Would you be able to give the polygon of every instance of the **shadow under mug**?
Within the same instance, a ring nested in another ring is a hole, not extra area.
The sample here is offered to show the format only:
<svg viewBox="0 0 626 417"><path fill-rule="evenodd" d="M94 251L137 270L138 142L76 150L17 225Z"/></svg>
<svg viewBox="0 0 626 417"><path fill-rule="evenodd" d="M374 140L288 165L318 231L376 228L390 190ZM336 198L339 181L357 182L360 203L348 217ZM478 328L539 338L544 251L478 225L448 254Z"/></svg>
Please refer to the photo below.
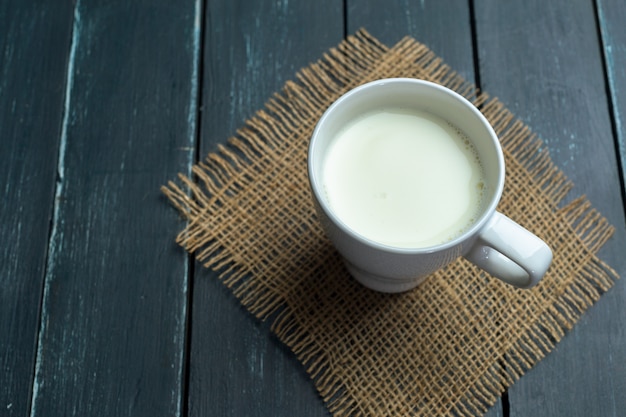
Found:
<svg viewBox="0 0 626 417"><path fill-rule="evenodd" d="M308 174L317 214L327 235L342 257L351 275L368 288L384 292L403 292L418 286L427 276L462 256L489 273L507 283L520 288L530 288L537 284L546 272L552 260L552 251L541 239L495 209L501 197L505 178L505 167L502 149L496 134L484 116L472 103L453 91L437 84L421 80L404 78L381 79L362 85L344 94L327 109L318 122L311 138L308 153ZM329 146L338 132L352 120L368 112L386 108L402 108L428 112L448 121L465 133L475 147L484 170L486 186L485 204L482 211L476 220L464 233L450 241L434 246L418 248L394 247L367 238L352 229L336 215L329 203L322 182L323 165Z"/></svg>

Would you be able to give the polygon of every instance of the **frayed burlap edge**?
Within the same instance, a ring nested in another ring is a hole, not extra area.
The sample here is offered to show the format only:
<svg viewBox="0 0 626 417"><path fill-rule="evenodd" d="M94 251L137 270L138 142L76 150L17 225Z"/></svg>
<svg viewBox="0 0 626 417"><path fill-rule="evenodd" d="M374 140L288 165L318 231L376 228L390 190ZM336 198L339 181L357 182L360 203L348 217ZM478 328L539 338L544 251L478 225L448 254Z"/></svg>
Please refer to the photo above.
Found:
<svg viewBox="0 0 626 417"><path fill-rule="evenodd" d="M307 369L330 411L336 415L367 415L332 370L332 362L320 345L299 324L280 292L255 276L255 272L237 262L202 221L214 205L219 205L224 195L246 187L252 179L249 170L260 173L268 168L259 156L280 146L287 140L302 139L301 132L311 129L327 107L343 93L370 79L387 78L390 73L409 77L429 79L453 89L473 102L490 121L501 140L505 153L527 170L553 204L554 209L564 220L562 227L572 228L579 240L571 245L585 245L588 258L572 283L564 288L558 299L533 323L528 323L524 336L514 340L498 362L485 369L473 385L441 411L451 415L473 416L483 414L509 386L549 353L586 310L610 288L618 277L614 270L594 255L613 233L613 228L582 196L563 206L564 199L573 186L554 164L541 141L498 100L476 91L475 87L456 74L425 46L408 37L389 49L363 30L329 51L321 60L302 70L277 94L229 140L229 146L219 146L219 153L209 155L205 161L193 167L197 182L180 174L181 187L171 181L162 190L172 203L188 219L188 226L177 236L177 242L195 255L205 266L220 271L222 280L251 312L261 319L272 317L274 331L294 352ZM397 60L383 60L389 54L397 55ZM389 66L389 62L393 62L393 72Z"/></svg>

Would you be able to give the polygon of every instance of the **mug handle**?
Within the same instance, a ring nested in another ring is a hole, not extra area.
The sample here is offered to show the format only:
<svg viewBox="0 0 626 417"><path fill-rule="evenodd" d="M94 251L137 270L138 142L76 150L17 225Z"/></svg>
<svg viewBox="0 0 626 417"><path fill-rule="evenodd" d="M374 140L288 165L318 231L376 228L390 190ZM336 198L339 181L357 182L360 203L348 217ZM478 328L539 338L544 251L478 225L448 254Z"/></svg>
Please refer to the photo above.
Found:
<svg viewBox="0 0 626 417"><path fill-rule="evenodd" d="M553 255L551 250L544 241L503 214L496 211L490 220L480 233L477 240L467 254L465 258L490 274L513 286L521 288L530 288L537 284L549 268Z"/></svg>

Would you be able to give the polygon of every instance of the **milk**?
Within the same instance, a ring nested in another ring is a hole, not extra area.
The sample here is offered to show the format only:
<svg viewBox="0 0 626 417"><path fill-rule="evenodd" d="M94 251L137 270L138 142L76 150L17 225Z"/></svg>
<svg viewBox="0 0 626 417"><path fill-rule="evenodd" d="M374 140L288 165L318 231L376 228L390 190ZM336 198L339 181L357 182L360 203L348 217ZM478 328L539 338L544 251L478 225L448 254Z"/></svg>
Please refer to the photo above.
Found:
<svg viewBox="0 0 626 417"><path fill-rule="evenodd" d="M426 113L400 109L386 109L368 113L346 125L334 138L325 157L322 180L330 207L343 223L360 235L377 242L400 248L423 248L444 243L464 233L477 219L482 209L484 173L476 151L465 135L445 120Z"/></svg>

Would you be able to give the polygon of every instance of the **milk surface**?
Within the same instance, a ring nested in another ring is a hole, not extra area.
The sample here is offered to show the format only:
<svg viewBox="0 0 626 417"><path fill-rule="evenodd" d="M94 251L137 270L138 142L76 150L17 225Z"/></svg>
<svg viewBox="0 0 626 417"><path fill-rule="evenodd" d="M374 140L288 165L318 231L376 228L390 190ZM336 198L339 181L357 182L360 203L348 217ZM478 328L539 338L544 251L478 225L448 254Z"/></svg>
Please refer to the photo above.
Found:
<svg viewBox="0 0 626 417"><path fill-rule="evenodd" d="M323 182L331 209L347 226L362 236L390 246L406 248L421 248L442 244L460 235L474 223L481 211L484 182L484 173L475 149L465 135L445 120L426 113L400 109L387 109L366 114L348 124L333 140L324 161Z"/></svg>

